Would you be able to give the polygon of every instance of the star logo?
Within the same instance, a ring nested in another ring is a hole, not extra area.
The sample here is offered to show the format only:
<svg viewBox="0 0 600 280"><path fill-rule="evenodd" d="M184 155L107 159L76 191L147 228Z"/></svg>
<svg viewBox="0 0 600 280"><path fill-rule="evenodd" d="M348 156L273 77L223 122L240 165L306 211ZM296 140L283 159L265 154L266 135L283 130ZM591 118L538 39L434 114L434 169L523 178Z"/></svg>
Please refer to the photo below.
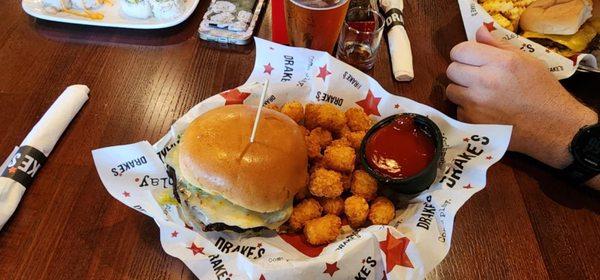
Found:
<svg viewBox="0 0 600 280"><path fill-rule="evenodd" d="M267 63L269 64L263 66L264 68L264 72L262 73L266 73L270 75L271 75L271 73L275 68L272 67L270 63Z"/></svg>
<svg viewBox="0 0 600 280"><path fill-rule="evenodd" d="M323 271L324 275L326 273L330 275L332 277L337 270L338 272L339 268L337 266L337 262L331 263L333 264L326 263L326 268L324 272Z"/></svg>
<svg viewBox="0 0 600 280"><path fill-rule="evenodd" d="M380 97L375 97L371 91L372 90L369 90L365 99L356 102L359 106L363 108L364 112L368 115L373 115L380 116L380 112L378 110L378 105L380 102L382 98Z"/></svg>
<svg viewBox="0 0 600 280"><path fill-rule="evenodd" d="M577 65L577 61L579 54L576 54L568 58L572 61L574 67L575 66Z"/></svg>
<svg viewBox="0 0 600 280"><path fill-rule="evenodd" d="M244 100L249 96L250 96L250 93L242 92L241 92L236 88L237 89L233 89L220 93L220 95L226 100L225 105L239 104L243 104Z"/></svg>
<svg viewBox="0 0 600 280"><path fill-rule="evenodd" d="M466 136L463 140L464 142L468 142L469 140L468 136L467 138Z"/></svg>
<svg viewBox="0 0 600 280"><path fill-rule="evenodd" d="M465 189L469 189L474 188L470 185L472 184L468 184L462 187Z"/></svg>
<svg viewBox="0 0 600 280"><path fill-rule="evenodd" d="M327 66L326 63L323 67L319 67L319 75L318 73L317 78L322 78L324 82L327 76L333 74L327 70Z"/></svg>
<svg viewBox="0 0 600 280"><path fill-rule="evenodd" d="M488 31L491 32L497 29L495 28L494 23L493 21L488 23L484 22L483 24Z"/></svg>
<svg viewBox="0 0 600 280"><path fill-rule="evenodd" d="M387 233L386 240L379 242L380 249L385 253L386 257L386 262L387 274L397 265L412 268L414 267L406 253L406 250L410 241L407 237L396 238L391 234L388 228Z"/></svg>
<svg viewBox="0 0 600 280"><path fill-rule="evenodd" d="M171 234L172 237L174 238L178 236L179 232L175 231L174 230Z"/></svg>
<svg viewBox="0 0 600 280"><path fill-rule="evenodd" d="M491 156L487 156L486 159L488 160L490 160L494 157Z"/></svg>
<svg viewBox="0 0 600 280"><path fill-rule="evenodd" d="M399 104L395 104L394 107L395 109L399 109L400 105L399 107Z"/></svg>
<svg viewBox="0 0 600 280"><path fill-rule="evenodd" d="M14 167L9 168L8 171L9 174L13 174L16 173L17 169L17 168L13 166Z"/></svg>
<svg viewBox="0 0 600 280"><path fill-rule="evenodd" d="M262 246L262 243L258 243L257 246L259 248L263 247Z"/></svg>
<svg viewBox="0 0 600 280"><path fill-rule="evenodd" d="M126 191L125 191L122 193L124 197L130 197L130 193Z"/></svg>
<svg viewBox="0 0 600 280"><path fill-rule="evenodd" d="M203 251L204 249L203 247L199 247L194 244L196 243L192 243L190 247L186 247L191 250L194 256L198 254L202 254L204 255Z"/></svg>

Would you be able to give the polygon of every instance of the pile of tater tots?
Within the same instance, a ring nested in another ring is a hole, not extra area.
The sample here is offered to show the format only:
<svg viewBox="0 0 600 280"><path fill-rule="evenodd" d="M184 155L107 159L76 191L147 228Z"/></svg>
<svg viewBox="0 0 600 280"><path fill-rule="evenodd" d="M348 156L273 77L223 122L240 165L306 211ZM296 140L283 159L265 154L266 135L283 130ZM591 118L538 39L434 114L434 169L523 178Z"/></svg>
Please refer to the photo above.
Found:
<svg viewBox="0 0 600 280"><path fill-rule="evenodd" d="M285 230L296 232L304 232L307 242L313 245L322 245L334 242L342 230L342 224L347 224L354 229L374 224L388 224L395 216L395 205L386 197L378 195L378 182L360 167L357 154L366 131L374 124L361 108L351 108L344 112L330 104L302 104L296 101L285 103L280 109L271 103L265 107L285 113L305 129L309 161L309 181L306 188L296 195L293 211Z"/></svg>

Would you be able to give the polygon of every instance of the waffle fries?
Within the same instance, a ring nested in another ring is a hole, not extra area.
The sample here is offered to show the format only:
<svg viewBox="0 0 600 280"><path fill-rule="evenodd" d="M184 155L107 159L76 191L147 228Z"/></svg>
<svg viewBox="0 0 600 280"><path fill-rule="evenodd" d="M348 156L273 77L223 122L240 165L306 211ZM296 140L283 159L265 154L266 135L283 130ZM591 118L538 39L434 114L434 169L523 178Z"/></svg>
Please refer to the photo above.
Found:
<svg viewBox="0 0 600 280"><path fill-rule="evenodd" d="M536 0L477 0L480 4L492 17L499 25L513 32L517 31L519 20L521 15L529 5Z"/></svg>

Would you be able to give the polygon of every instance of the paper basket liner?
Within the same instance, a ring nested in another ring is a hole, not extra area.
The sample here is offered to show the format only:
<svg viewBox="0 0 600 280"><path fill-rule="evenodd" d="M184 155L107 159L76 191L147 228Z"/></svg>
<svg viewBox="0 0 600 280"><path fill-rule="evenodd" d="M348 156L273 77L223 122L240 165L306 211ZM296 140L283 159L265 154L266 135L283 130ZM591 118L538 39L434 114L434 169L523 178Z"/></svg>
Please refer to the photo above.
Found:
<svg viewBox="0 0 600 280"><path fill-rule="evenodd" d="M500 125L474 125L462 123L452 119L433 108L387 92L371 77L323 52L284 46L256 38L256 57L253 72L245 84L235 89L225 91L200 102L174 123L168 133L154 145L144 141L128 145L108 147L93 151L94 161L103 183L110 194L123 203L153 218L160 228L160 242L167 253L182 260L200 279L372 279L421 279L447 256L450 245L454 218L458 210L472 195L486 186L486 170L504 155L510 139L512 127ZM307 245L301 235L268 233L256 236L225 232L195 232L188 228L179 216L176 205L164 201L164 194L171 192L171 182L162 161L172 147L177 145L178 137L191 121L206 111L221 106L240 103L257 105L264 80L271 80L266 103L275 103L280 106L289 101L331 103L343 110L360 105L375 121L393 114L411 112L426 115L437 124L445 137L446 153L435 183L426 191L411 200L406 208L398 209L396 217L388 226L373 225L354 232L347 226L342 227L343 233L334 243L318 247Z"/></svg>

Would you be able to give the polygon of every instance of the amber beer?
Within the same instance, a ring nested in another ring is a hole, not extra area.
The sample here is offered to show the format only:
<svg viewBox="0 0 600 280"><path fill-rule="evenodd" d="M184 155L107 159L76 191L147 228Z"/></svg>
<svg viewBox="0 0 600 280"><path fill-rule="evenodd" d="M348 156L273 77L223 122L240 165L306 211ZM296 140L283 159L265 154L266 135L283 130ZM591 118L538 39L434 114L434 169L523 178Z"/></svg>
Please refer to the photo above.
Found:
<svg viewBox="0 0 600 280"><path fill-rule="evenodd" d="M324 51L331 53L335 45L348 8L349 0L285 0L285 7L287 23L287 29L290 45Z"/></svg>

